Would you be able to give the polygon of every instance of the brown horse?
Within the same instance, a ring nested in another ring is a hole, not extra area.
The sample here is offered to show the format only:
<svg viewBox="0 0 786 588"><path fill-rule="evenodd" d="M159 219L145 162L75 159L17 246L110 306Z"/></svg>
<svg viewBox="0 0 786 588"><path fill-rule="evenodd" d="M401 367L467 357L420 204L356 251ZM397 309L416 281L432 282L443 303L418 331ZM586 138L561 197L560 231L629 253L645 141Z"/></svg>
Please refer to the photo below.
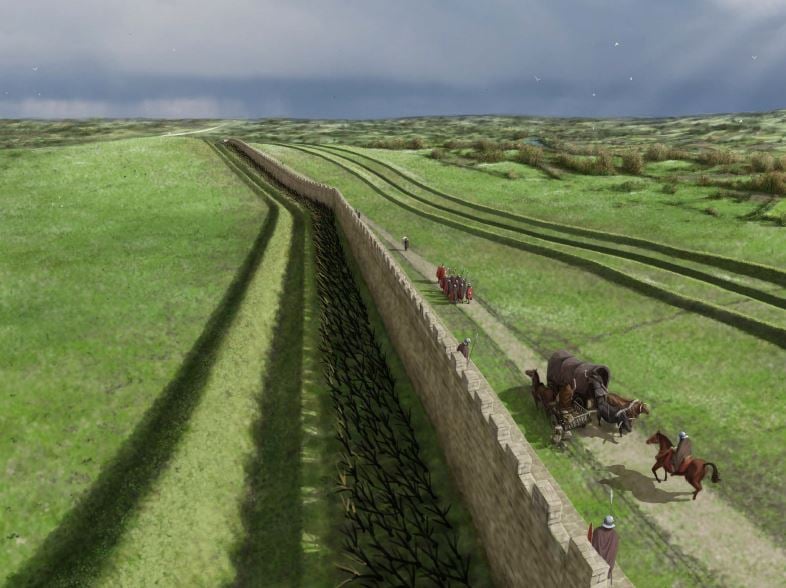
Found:
<svg viewBox="0 0 786 588"><path fill-rule="evenodd" d="M675 450L668 438L658 431L653 435L647 439L646 444L659 444L659 451L656 457L656 462L652 469L653 474L658 482L661 482L657 474L658 469L663 468L665 473L663 482L667 479L669 472L673 475L684 475L687 481L694 487L693 500L695 500L698 494L702 489L701 482L705 475L706 466L712 466L713 472L711 480L716 483L721 481L719 475L718 470L714 463L695 458L689 461L687 467L683 472L677 472L673 471L672 462L672 455Z"/></svg>
<svg viewBox="0 0 786 588"><path fill-rule="evenodd" d="M639 416L642 414L650 414L649 408L647 404L637 399L631 400L626 399L616 394L609 392L606 396L606 400L608 404L617 409L628 409L627 413L630 418L634 418Z"/></svg>
<svg viewBox="0 0 786 588"><path fill-rule="evenodd" d="M564 410L570 410L573 406L573 399L577 384L575 379L573 379L572 384L566 384L560 388L557 396L559 409Z"/></svg>
<svg viewBox="0 0 786 588"><path fill-rule="evenodd" d="M555 401L556 395L552 389L547 387L540 381L538 373L536 369L531 370L526 370L524 373L532 379L532 387L531 391L533 399L536 405L540 404L545 410L547 406Z"/></svg>

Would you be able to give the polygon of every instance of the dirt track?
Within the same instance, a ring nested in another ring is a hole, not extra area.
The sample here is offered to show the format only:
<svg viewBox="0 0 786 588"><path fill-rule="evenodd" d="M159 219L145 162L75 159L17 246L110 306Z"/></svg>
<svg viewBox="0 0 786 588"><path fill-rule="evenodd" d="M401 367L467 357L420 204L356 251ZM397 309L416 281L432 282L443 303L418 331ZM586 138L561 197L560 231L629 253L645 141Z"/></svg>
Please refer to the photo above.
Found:
<svg viewBox="0 0 786 588"><path fill-rule="evenodd" d="M786 552L773 544L766 535L712 491L708 475L705 479L703 490L695 501L691 500L692 487L680 476L659 484L653 478L651 471L656 450L646 445L644 436L638 430L621 440L613 438L606 429L601 433L594 424L581 431L578 438L604 467L596 480L613 488L616 492L629 494L639 506L669 538L670 543L707 566L719 580L730 586L741 587L782 587L786 576ZM545 374L545 359L519 341L513 333L480 304L458 305L505 353L521 372L522 382L529 382L523 370L535 367ZM399 252L425 279L434 280L436 266L410 250L406 252L401 250L398 240L369 220L365 220L391 249ZM730 474L720 464L721 476Z"/></svg>

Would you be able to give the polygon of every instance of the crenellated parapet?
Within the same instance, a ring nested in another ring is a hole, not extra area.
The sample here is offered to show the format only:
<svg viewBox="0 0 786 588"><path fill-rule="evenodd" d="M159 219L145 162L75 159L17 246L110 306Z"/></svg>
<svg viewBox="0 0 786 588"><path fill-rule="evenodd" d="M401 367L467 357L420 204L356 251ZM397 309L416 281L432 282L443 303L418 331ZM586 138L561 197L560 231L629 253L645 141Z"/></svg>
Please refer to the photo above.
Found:
<svg viewBox="0 0 786 588"><path fill-rule="evenodd" d="M337 189L310 179L239 140L229 139L231 143L287 188L328 206L333 210L347 243L369 289L391 339L438 435L445 458L483 544L496 585L513 587L586 587L607 586L608 566L587 541L585 524L538 457L497 395L474 364L457 351L458 342L419 293L381 242ZM614 586L630 586L621 570L615 569Z"/></svg>

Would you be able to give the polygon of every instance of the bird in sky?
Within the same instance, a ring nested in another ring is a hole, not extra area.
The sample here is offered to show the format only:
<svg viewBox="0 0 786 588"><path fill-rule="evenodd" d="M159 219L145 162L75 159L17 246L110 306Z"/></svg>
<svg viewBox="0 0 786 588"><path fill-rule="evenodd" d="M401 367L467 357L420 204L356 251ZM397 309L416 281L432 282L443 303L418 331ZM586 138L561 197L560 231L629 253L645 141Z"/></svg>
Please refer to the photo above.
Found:
<svg viewBox="0 0 786 588"><path fill-rule="evenodd" d="M630 81L633 81L633 77L631 75L629 78Z"/></svg>
<svg viewBox="0 0 786 588"><path fill-rule="evenodd" d="M616 47L620 45L620 43L619 42L615 42L614 45Z"/></svg>
<svg viewBox="0 0 786 588"><path fill-rule="evenodd" d="M542 79L537 76L533 76L534 78L537 82L542 81L540 80Z"/></svg>
<svg viewBox="0 0 786 588"><path fill-rule="evenodd" d="M593 91L592 96L595 97L596 95L595 91L594 93Z"/></svg>
<svg viewBox="0 0 786 588"><path fill-rule="evenodd" d="M33 72L38 71L38 67L36 66L34 67L32 67L32 70L35 71Z"/></svg>
<svg viewBox="0 0 786 588"><path fill-rule="evenodd" d="M752 56L752 60L756 60L758 56L756 55L752 55L751 58Z"/></svg>

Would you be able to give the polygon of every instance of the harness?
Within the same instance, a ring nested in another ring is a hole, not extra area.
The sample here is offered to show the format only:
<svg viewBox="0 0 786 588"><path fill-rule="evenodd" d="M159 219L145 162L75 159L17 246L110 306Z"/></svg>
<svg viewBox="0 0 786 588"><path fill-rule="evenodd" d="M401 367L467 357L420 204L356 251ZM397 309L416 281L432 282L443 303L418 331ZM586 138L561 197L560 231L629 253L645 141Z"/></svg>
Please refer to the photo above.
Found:
<svg viewBox="0 0 786 588"><path fill-rule="evenodd" d="M632 401L631 401L629 405L628 406L621 409L617 412L615 416L618 418L623 414L629 418L636 418L626 414L626 413L633 408L634 405L640 401L636 399Z"/></svg>

